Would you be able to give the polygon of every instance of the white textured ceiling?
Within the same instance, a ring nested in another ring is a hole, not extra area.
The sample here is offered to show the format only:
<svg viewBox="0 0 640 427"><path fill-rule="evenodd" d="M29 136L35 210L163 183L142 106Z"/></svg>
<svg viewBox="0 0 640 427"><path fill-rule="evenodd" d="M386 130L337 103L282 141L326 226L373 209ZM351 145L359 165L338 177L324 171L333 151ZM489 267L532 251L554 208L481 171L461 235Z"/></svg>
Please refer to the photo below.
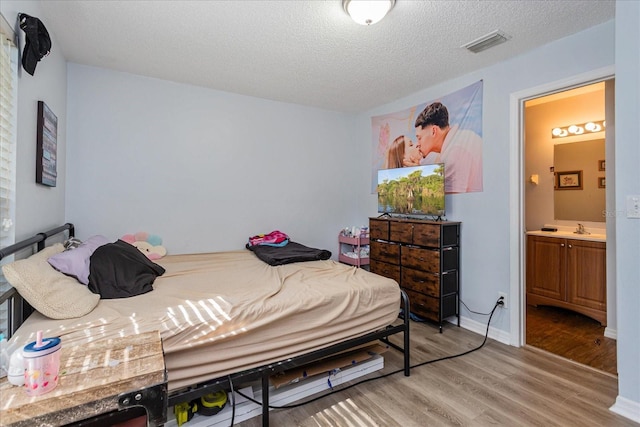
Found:
<svg viewBox="0 0 640 427"><path fill-rule="evenodd" d="M399 0L384 21L368 27L356 24L344 13L340 0L284 0L140 1L95 0L73 1L43 0L41 18L54 37L54 49L60 49L70 62L95 66L246 95L346 112L360 112L403 97L446 80L504 60L539 46L614 18L615 3L611 1L507 1ZM478 54L471 53L459 46L499 28L512 37L508 42Z"/></svg>

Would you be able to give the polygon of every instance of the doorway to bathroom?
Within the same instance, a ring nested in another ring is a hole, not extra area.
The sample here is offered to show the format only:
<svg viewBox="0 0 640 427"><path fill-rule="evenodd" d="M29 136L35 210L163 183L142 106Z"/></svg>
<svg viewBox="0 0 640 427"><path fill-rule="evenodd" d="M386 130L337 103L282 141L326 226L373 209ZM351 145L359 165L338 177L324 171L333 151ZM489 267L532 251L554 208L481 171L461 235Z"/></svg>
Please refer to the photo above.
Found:
<svg viewBox="0 0 640 427"><path fill-rule="evenodd" d="M525 344L611 374L617 375L615 328L615 310L615 294L608 288L606 243L607 153L613 153L613 127L607 128L607 122L613 123L613 95L614 81L612 77L535 96L523 103L523 167L525 182L523 193L525 271L522 293L524 299L523 334Z"/></svg>

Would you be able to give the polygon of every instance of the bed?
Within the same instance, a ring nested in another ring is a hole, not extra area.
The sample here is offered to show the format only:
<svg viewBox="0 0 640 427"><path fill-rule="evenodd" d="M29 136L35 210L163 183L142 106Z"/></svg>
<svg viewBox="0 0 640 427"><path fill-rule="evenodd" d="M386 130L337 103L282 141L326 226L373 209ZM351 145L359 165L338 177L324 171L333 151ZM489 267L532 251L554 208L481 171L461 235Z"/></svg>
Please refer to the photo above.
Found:
<svg viewBox="0 0 640 427"><path fill-rule="evenodd" d="M397 322L400 306L409 313L408 299L395 281L329 259L289 263L272 267L249 250L169 256L155 261L166 271L155 279L152 291L128 298L102 299L87 313L66 319L50 319L58 315L21 307L20 296L13 289L1 297L10 304L11 329L15 331L10 341L22 345L34 340L36 331L43 330L47 336L59 336L64 346L158 330L161 336L168 377L168 395L163 408L221 389L228 389L231 382L262 380L263 425L268 425L268 376L379 339L404 352L404 374L409 376L409 321ZM72 224L66 224L0 251L2 258L29 246L38 245L38 251L53 250L53 246L45 244L50 237L64 233L71 237L75 231ZM387 340L388 336L403 333L403 346L397 346ZM29 289L20 292L28 295Z"/></svg>

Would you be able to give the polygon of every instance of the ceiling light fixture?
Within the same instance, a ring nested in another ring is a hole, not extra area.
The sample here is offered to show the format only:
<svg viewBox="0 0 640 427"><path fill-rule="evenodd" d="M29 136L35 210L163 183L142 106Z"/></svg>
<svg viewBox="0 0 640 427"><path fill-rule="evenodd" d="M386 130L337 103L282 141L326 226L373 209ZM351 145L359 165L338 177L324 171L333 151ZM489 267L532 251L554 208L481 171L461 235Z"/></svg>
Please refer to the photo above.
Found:
<svg viewBox="0 0 640 427"><path fill-rule="evenodd" d="M499 44L503 43L512 38L502 31L497 29L470 42L461 46L463 48L467 49L473 53L477 53L495 46Z"/></svg>
<svg viewBox="0 0 640 427"><path fill-rule="evenodd" d="M395 0L343 0L342 2L344 11L357 23L363 25L369 25L374 24L382 20L395 4Z"/></svg>
<svg viewBox="0 0 640 427"><path fill-rule="evenodd" d="M604 130L606 126L606 122L603 120L598 121L593 121L585 123L579 124L575 124L563 127L557 127L552 129L552 138L561 138L565 137L572 136L582 135L586 133L594 133L599 132Z"/></svg>

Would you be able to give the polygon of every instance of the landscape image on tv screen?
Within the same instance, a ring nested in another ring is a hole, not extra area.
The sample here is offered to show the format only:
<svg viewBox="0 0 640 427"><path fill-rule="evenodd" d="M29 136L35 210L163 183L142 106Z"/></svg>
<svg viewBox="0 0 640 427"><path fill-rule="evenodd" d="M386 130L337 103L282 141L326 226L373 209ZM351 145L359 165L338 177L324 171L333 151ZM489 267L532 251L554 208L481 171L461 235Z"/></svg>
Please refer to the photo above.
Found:
<svg viewBox="0 0 640 427"><path fill-rule="evenodd" d="M378 212L403 215L425 215L442 216L445 212L444 163L393 169L379 170L377 187L378 197Z"/></svg>

